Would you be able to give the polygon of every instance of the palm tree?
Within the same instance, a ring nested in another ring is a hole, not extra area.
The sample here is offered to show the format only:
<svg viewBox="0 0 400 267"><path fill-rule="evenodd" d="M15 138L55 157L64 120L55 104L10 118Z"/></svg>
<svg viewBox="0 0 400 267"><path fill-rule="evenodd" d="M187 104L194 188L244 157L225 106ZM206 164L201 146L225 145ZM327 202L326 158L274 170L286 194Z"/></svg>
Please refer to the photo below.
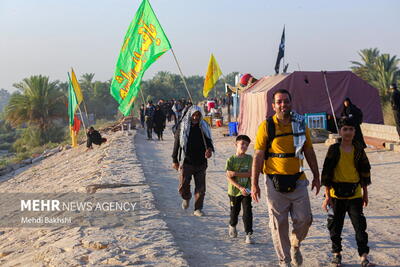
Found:
<svg viewBox="0 0 400 267"><path fill-rule="evenodd" d="M372 49L364 49L359 52L362 62L352 61L353 66L351 66L352 71L360 77L378 89L381 97L383 101L388 101L388 89L391 83L395 83L400 76L400 71L398 65L400 63L400 59L395 56L391 56L388 54L381 54L377 48Z"/></svg>
<svg viewBox="0 0 400 267"><path fill-rule="evenodd" d="M378 59L375 65L375 70L373 74L373 80L371 84L380 90L381 96L385 98L388 96L388 89L390 85L395 82L400 74L399 68L397 67L400 61L396 56L391 56L388 54L382 54Z"/></svg>
<svg viewBox="0 0 400 267"><path fill-rule="evenodd" d="M5 109L5 120L15 127L25 124L37 128L42 138L41 142L47 142L49 138L47 134L53 125L54 120L65 117L66 115L66 108L64 104L64 95L57 85L57 82L49 82L49 78L41 75L24 78L23 81L14 85L19 91L11 95L9 102Z"/></svg>
<svg viewBox="0 0 400 267"><path fill-rule="evenodd" d="M93 79L95 75L94 73L86 73L81 76L80 83L83 90L91 91L93 88Z"/></svg>
<svg viewBox="0 0 400 267"><path fill-rule="evenodd" d="M89 111L94 111L96 107L95 108L95 103L93 103L94 93L94 86L93 79L95 75L94 73L86 73L82 75L80 80L79 80L82 91L83 97Z"/></svg>
<svg viewBox="0 0 400 267"><path fill-rule="evenodd" d="M378 58L380 54L380 51L376 48L371 48L369 49L363 49L358 52L358 54L361 58L362 62L352 61L350 62L354 65L350 67L352 71L361 78L369 82L373 79L371 75L374 71L375 65Z"/></svg>

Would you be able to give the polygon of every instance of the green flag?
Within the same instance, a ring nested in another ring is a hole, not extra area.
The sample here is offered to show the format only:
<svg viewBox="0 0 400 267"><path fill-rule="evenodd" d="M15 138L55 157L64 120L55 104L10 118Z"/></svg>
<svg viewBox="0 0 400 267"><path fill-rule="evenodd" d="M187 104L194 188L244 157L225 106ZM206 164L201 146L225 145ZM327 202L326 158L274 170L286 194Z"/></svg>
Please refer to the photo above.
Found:
<svg viewBox="0 0 400 267"><path fill-rule="evenodd" d="M68 108L69 122L70 126L73 126L74 122L74 118L75 112L78 107L78 104L75 92L70 78L69 73L68 74L69 81L68 96Z"/></svg>
<svg viewBox="0 0 400 267"><path fill-rule="evenodd" d="M140 89L140 83L144 73L150 66L154 62L163 54L171 48L169 41L165 34L154 13L148 0L143 0L134 18L129 27L122 46L111 85L110 92L119 104L119 109L124 116L128 115Z"/></svg>

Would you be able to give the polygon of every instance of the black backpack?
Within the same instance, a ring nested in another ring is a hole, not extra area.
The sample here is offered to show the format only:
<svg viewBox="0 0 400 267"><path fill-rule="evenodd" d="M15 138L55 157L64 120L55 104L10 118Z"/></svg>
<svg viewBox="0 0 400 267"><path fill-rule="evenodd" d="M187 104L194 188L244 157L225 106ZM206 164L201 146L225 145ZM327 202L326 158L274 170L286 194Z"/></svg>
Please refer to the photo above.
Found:
<svg viewBox="0 0 400 267"><path fill-rule="evenodd" d="M295 157L295 153L270 153L269 150L271 147L272 141L277 137L281 137L291 135L293 135L293 133L288 133L276 135L275 122L274 124L273 117L271 116L266 119L267 123L267 132L268 136L267 141L265 152L264 160L266 160L270 157L275 157L284 158Z"/></svg>

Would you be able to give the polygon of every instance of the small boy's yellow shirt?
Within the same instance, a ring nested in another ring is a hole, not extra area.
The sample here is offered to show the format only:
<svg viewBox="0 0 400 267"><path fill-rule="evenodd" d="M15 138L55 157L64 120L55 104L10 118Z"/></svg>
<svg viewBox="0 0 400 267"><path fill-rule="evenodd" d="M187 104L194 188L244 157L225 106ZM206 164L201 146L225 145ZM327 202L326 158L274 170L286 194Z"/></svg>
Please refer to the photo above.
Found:
<svg viewBox="0 0 400 267"><path fill-rule="evenodd" d="M333 182L342 183L358 183L360 180L359 175L355 167L354 162L354 146L350 152L345 152L340 146L340 158L338 163L334 171L334 175ZM355 192L354 196L345 198L336 196L333 188L330 189L330 195L335 198L342 199L353 199L362 197L361 189L361 185L359 184Z"/></svg>

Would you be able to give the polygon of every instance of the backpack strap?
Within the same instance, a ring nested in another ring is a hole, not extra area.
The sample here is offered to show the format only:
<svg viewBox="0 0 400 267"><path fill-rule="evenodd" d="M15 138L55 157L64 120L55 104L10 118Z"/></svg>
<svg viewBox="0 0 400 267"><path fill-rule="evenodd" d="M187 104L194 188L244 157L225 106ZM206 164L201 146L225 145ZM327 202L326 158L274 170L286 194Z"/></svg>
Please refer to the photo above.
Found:
<svg viewBox="0 0 400 267"><path fill-rule="evenodd" d="M268 135L266 148L265 153L264 160L266 160L270 157L286 158L295 157L295 153L270 153L269 150L271 147L272 142L274 138L287 136L291 135L296 136L303 135L306 133L304 132L293 134L293 132L276 135L275 128L275 124L272 116L271 116L267 118L267 133Z"/></svg>
<svg viewBox="0 0 400 267"><path fill-rule="evenodd" d="M272 142L275 137L275 124L272 116L271 116L266 119L267 127L267 135L268 135L266 147L265 152L264 160L267 160L269 156L269 150L271 146Z"/></svg>

